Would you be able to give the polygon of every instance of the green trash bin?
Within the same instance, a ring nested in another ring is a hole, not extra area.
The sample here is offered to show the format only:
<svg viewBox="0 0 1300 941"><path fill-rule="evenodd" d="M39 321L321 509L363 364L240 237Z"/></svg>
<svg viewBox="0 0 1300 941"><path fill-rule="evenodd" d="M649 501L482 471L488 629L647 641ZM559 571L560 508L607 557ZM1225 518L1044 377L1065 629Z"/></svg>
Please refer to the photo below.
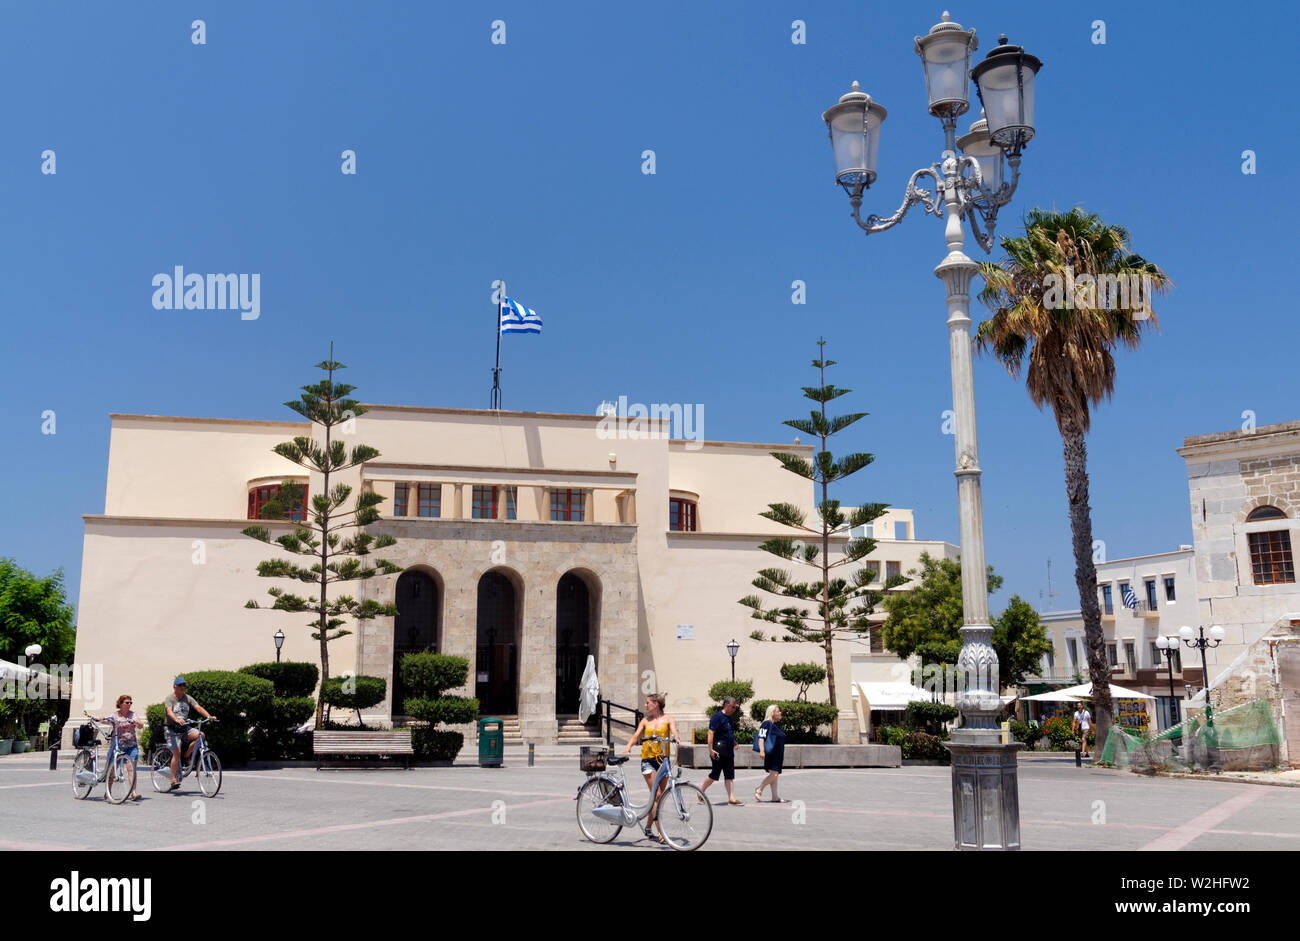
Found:
<svg viewBox="0 0 1300 941"><path fill-rule="evenodd" d="M478 721L478 759L480 767L501 767L503 759L504 735L503 729L504 723L502 719L491 717L480 717Z"/></svg>

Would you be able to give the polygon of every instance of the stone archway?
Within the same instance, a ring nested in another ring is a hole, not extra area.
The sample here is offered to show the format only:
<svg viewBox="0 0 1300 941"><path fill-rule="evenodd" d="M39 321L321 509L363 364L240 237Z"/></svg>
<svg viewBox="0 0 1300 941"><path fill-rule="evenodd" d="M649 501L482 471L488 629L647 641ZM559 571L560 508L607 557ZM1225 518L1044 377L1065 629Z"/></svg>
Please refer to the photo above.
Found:
<svg viewBox="0 0 1300 941"><path fill-rule="evenodd" d="M596 655L599 671L599 618L600 588L599 581L589 573L573 570L564 574L557 584L556 595L555 642L556 664L556 693L555 706L557 715L575 715L578 711L580 692L580 681L589 655Z"/></svg>
<svg viewBox="0 0 1300 941"><path fill-rule="evenodd" d="M513 580L500 570L492 570L480 577L477 592L476 663L475 696L480 700L480 715L518 715L519 655L521 632L519 599L521 595Z"/></svg>
<svg viewBox="0 0 1300 941"><path fill-rule="evenodd" d="M439 649L442 591L436 578L427 572L412 568L399 576L395 588L395 602L398 612L394 620L391 696L391 717L404 716L403 704L409 693L401 679L401 659L408 653Z"/></svg>

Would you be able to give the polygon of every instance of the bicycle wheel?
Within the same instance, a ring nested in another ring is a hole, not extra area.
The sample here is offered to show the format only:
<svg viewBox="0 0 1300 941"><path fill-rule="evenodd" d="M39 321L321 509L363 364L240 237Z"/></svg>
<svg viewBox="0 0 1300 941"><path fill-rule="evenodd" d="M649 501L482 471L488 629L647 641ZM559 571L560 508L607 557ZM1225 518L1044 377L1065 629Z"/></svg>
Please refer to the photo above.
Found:
<svg viewBox="0 0 1300 941"><path fill-rule="evenodd" d="M611 842L621 831L622 824L597 815L593 811L597 808L621 807L623 802L617 787L609 779L597 777L590 780L583 785L578 794L576 814L579 826L586 838L595 843L602 844Z"/></svg>
<svg viewBox="0 0 1300 941"><path fill-rule="evenodd" d="M656 804L655 815L659 833L674 850L691 851L699 848L707 839L711 832L713 817L712 806L703 792L693 784L679 783L674 787L667 788L660 796Z"/></svg>
<svg viewBox="0 0 1300 941"><path fill-rule="evenodd" d="M136 773L135 769L127 756L123 754L114 755L106 783L106 799L113 804L122 804L134 790Z"/></svg>
<svg viewBox="0 0 1300 941"><path fill-rule="evenodd" d="M161 746L154 751L150 761L151 771L151 781L153 788L156 792L163 793L170 789L171 777L170 763L172 756L170 749L165 746Z"/></svg>
<svg viewBox="0 0 1300 941"><path fill-rule="evenodd" d="M73 765L73 779L72 783L74 796L78 799L83 800L87 798L94 786L93 778L90 782L80 780L80 776L94 776L94 771L91 753L83 749L78 752Z"/></svg>
<svg viewBox="0 0 1300 941"><path fill-rule="evenodd" d="M221 786L222 770L219 758L213 751L209 750L202 755L195 773L200 790L208 798L215 797Z"/></svg>

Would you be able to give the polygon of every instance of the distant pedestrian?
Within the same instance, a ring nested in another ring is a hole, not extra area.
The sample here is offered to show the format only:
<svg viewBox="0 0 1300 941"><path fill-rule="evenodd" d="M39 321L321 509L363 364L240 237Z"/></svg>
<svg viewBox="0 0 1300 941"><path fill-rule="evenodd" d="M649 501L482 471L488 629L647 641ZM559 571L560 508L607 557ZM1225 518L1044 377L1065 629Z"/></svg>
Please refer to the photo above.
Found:
<svg viewBox="0 0 1300 941"><path fill-rule="evenodd" d="M790 802L778 796L778 780L783 768L784 748L786 735L779 725L782 715L779 706L772 704L766 709L764 721L760 727L758 734L761 742L761 750L764 757L764 769L768 773L754 793L756 801L763 802L762 791L770 786L772 796L769 802L786 803Z"/></svg>
<svg viewBox="0 0 1300 941"><path fill-rule="evenodd" d="M723 699L721 710L710 718L707 741L712 764L711 769L702 787L702 791L706 793L712 783L716 782L720 776L725 777L725 787L730 805L743 805L743 801L737 799L734 790L735 765L734 756L735 740L731 717L736 711L738 704L732 696Z"/></svg>
<svg viewBox="0 0 1300 941"><path fill-rule="evenodd" d="M1088 744L1088 737L1091 725L1091 715L1083 703L1080 703L1073 716L1072 723L1074 733L1078 736L1083 757L1089 757Z"/></svg>

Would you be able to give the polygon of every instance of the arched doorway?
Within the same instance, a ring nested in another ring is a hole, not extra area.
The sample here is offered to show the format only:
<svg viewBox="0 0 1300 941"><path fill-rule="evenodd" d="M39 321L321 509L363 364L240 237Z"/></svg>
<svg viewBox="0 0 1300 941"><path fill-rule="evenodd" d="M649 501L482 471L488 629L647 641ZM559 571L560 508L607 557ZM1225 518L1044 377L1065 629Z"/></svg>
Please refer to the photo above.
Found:
<svg viewBox="0 0 1300 941"><path fill-rule="evenodd" d="M596 652L593 606L593 593L584 579L573 571L562 576L557 586L556 601L556 715L570 715L578 713L580 697L580 683L589 655Z"/></svg>
<svg viewBox="0 0 1300 941"><path fill-rule="evenodd" d="M437 649L439 604L439 592L436 580L425 572L412 570L399 576L396 586L396 600L397 613L394 622L391 716L404 715L403 703L409 694L401 677L401 659L408 653Z"/></svg>
<svg viewBox="0 0 1300 941"><path fill-rule="evenodd" d="M516 715L518 711L517 679L518 611L515 587L509 578L500 572L492 571L483 575L479 582L477 604L477 646L475 696L480 700L480 715Z"/></svg>

